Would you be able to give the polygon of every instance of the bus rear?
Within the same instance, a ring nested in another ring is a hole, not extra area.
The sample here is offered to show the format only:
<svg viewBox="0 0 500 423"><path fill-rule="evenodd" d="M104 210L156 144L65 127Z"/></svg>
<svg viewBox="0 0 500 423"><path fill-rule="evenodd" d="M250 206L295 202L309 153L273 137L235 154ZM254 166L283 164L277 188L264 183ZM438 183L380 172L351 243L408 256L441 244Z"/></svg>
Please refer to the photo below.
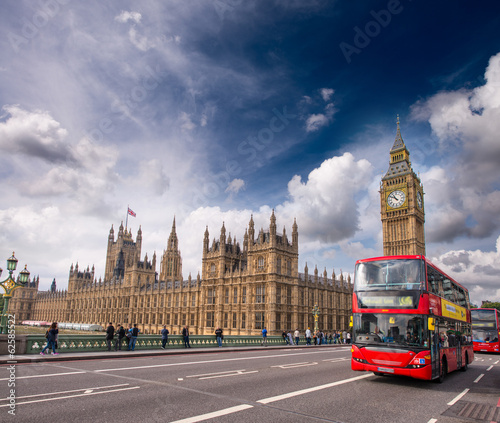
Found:
<svg viewBox="0 0 500 423"><path fill-rule="evenodd" d="M498 309L480 308L471 310L472 327L473 337L473 345L474 351L481 352L491 352L500 353L500 344L499 340L500 336L499 318L500 314Z"/></svg>

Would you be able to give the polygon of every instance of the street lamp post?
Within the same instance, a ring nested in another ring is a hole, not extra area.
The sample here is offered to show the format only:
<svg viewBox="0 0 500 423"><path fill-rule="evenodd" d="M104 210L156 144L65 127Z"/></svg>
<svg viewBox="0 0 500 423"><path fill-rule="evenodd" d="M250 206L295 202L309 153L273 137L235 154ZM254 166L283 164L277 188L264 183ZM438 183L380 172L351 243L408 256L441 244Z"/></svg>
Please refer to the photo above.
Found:
<svg viewBox="0 0 500 423"><path fill-rule="evenodd" d="M318 322L318 318L320 313L320 309L319 309L317 304L314 305L312 312L313 310L314 322L314 333L317 333L319 329Z"/></svg>
<svg viewBox="0 0 500 423"><path fill-rule="evenodd" d="M5 293L3 294L4 302L3 311L1 317L0 333L5 334L7 333L7 325L8 307L9 301L12 296L15 289L25 286L29 279L30 273L25 266L24 270L22 270L19 274L17 282L12 276L13 273L16 269L18 261L15 257L13 252L11 257L7 259L7 268L9 275L5 280L0 282L0 286L4 289ZM0 267L0 277L3 270Z"/></svg>

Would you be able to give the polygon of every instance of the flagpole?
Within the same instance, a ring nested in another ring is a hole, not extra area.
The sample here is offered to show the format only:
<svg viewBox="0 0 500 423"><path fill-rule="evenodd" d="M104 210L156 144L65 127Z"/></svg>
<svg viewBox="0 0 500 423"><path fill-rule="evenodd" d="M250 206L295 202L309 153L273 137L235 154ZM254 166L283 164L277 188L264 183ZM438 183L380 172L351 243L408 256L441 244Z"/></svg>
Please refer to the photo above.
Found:
<svg viewBox="0 0 500 423"><path fill-rule="evenodd" d="M126 222L126 230L128 226L128 216L129 204L127 207Z"/></svg>

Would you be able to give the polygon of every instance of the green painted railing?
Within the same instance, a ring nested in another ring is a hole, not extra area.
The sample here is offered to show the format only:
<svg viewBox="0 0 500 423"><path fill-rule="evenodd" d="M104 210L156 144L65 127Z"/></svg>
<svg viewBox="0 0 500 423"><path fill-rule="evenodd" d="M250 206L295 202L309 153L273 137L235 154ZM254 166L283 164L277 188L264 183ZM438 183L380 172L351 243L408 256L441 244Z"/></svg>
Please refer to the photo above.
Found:
<svg viewBox="0 0 500 423"><path fill-rule="evenodd" d="M60 335L58 339L58 346L57 351L61 353L70 352L95 352L108 350L105 335L102 334L96 335ZM234 347L253 346L260 346L262 343L262 337L258 336L224 336L222 345ZM144 350L159 349L163 343L160 335L139 335L136 342L135 350ZM46 338L42 335L27 335L26 346L26 354L39 354L46 344ZM218 347L216 339L214 335L190 335L189 340L192 348ZM184 348L184 343L182 335L169 335L167 349ZM283 337L278 336L267 336L267 345L284 345ZM127 349L128 338L124 338L122 342L122 350ZM302 338L300 342L306 344ZM113 340L113 350L115 340Z"/></svg>

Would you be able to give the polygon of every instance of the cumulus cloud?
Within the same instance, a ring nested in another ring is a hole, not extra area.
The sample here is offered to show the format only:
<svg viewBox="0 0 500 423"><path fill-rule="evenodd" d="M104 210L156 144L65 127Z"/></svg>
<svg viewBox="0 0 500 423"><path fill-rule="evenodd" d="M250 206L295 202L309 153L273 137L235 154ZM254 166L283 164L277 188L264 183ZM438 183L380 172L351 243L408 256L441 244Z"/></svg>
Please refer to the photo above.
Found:
<svg viewBox="0 0 500 423"><path fill-rule="evenodd" d="M433 212L428 220L431 235L428 240L449 242L461 236L480 238L488 237L500 229L500 175L498 171L500 164L500 143L497 138L500 131L500 65L500 53L491 58L485 73L485 84L471 90L463 89L455 91L441 92L412 106L412 116L419 121L428 121L437 140L439 150L427 151L427 154L443 155L449 159L439 169L440 177L435 177L436 169L432 169L421 176L429 198L427 211Z"/></svg>
<svg viewBox="0 0 500 423"><path fill-rule="evenodd" d="M72 162L76 162L73 153L66 142L67 130L61 127L60 123L53 119L47 111L37 110L31 112L23 109L19 106L15 105L7 105L2 108L4 113L0 118L4 122L0 122L0 149L5 152L20 154L41 159L49 163Z"/></svg>
<svg viewBox="0 0 500 423"><path fill-rule="evenodd" d="M319 239L326 243L337 242L354 234L358 228L359 222L359 212L357 208L356 196L369 184L373 168L367 160L356 161L351 153L346 153L341 156L331 158L323 162L320 166L309 173L307 180L303 181L299 175L294 176L288 184L288 189L291 200L277 207L278 211L289 218L296 217L300 222L304 232L310 239Z"/></svg>
<svg viewBox="0 0 500 423"><path fill-rule="evenodd" d="M495 251L487 251L475 250L471 251L463 250L454 250L433 258L433 262L469 289L471 295L472 301L479 305L482 300L500 301L500 287L498 283L498 275L500 267L500 237L497 238Z"/></svg>

